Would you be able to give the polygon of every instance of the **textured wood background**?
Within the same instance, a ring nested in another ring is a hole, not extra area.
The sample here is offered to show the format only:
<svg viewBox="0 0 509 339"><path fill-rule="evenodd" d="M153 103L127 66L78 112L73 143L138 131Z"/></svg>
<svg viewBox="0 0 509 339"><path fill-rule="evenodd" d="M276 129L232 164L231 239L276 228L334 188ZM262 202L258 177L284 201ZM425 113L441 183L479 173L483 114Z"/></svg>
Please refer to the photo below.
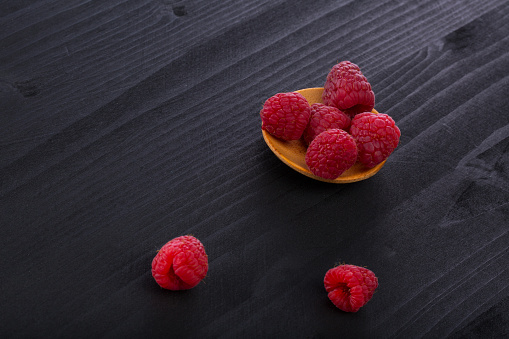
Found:
<svg viewBox="0 0 509 339"><path fill-rule="evenodd" d="M5 337L207 337L454 337L509 337L509 3L504 0L481 1L435 0L404 1L162 0L9 0L0 2L0 291L0 336ZM259 112L264 101L274 93L322 86L329 69L341 59L357 62L374 88L377 110L393 116L402 132L400 145L379 174L366 181L347 185L324 184L302 176L279 161L262 141ZM171 238L192 233L205 244L210 262L208 277L193 290L177 293L160 289L150 275L150 263L157 250ZM344 314L331 304L322 285L325 272L340 261L368 267L378 275L380 286L372 300L357 314Z"/></svg>

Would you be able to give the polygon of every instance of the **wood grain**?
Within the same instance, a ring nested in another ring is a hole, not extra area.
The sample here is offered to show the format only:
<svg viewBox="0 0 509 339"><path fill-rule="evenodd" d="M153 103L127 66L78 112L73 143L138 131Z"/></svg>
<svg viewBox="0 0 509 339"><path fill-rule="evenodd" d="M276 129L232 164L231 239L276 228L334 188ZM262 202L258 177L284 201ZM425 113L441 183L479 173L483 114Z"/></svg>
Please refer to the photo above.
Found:
<svg viewBox="0 0 509 339"><path fill-rule="evenodd" d="M508 277L509 108L509 5L504 1L308 1L126 0L97 1L30 0L0 3L0 169L0 252L2 270L0 324L1 337L138 337L167 337L171 332L186 337L327 337L341 333L345 337L500 337L507 334L509 302ZM266 99L277 92L322 86L329 69L341 59L357 62L374 88L377 110L393 116L402 132L401 143L380 172L368 181L339 186L316 182L290 170L267 149L260 134L259 110ZM187 293L166 293L153 283L149 265L158 248L173 237L192 233L204 243L211 263L206 281ZM327 269L342 261L371 268L379 277L380 287L370 303L355 315L341 313L328 300L321 281Z"/></svg>

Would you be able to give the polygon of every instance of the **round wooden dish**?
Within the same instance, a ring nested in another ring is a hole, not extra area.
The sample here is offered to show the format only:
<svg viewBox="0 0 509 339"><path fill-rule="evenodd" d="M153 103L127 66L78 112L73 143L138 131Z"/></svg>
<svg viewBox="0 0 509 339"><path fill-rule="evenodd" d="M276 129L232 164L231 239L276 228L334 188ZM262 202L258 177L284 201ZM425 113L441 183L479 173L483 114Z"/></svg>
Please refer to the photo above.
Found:
<svg viewBox="0 0 509 339"><path fill-rule="evenodd" d="M268 146L277 157L286 164L298 172L316 180L333 183L349 183L364 180L376 174L384 165L385 161L370 169L366 168L362 164L357 163L337 178L332 180L326 179L316 176L310 172L305 162L306 144L301 140L286 141L275 137L263 130L262 131L263 137ZM307 88L296 91L304 96L310 104L317 103L322 103L321 96L324 88L319 87L317 88ZM378 113L374 108L373 113Z"/></svg>

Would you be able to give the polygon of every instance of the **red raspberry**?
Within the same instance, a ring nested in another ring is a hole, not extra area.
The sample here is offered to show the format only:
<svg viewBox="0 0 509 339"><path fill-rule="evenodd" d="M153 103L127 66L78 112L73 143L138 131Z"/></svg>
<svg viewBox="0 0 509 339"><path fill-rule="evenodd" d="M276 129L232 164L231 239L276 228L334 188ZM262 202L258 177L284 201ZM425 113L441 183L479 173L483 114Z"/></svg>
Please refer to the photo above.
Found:
<svg viewBox="0 0 509 339"><path fill-rule="evenodd" d="M357 144L359 155L358 160L367 167L371 168L384 161L393 151L397 147L401 133L399 129L392 118L386 114L381 113L377 114L365 112L355 116L351 123L350 132Z"/></svg>
<svg viewBox="0 0 509 339"><path fill-rule="evenodd" d="M279 93L266 100L260 114L262 121L262 128L275 137L285 140L298 140L302 135L308 123L310 116L310 106L307 100L299 93L293 91L288 93Z"/></svg>
<svg viewBox="0 0 509 339"><path fill-rule="evenodd" d="M336 107L352 117L361 112L371 112L374 107L375 97L370 84L357 65L348 61L342 61L334 66L328 75L324 86L324 90L322 94L322 100L324 104Z"/></svg>
<svg viewBox="0 0 509 339"><path fill-rule="evenodd" d="M329 270L324 277L324 285L329 298L336 307L346 312L356 312L371 299L378 285L378 279L371 270L361 267L353 265L340 265Z"/></svg>
<svg viewBox="0 0 509 339"><path fill-rule="evenodd" d="M152 274L157 283L163 288L171 290L186 290L194 287L205 277L208 270L208 259L203 245L197 238L189 236L181 236L174 239L165 244L159 251L152 261Z"/></svg>
<svg viewBox="0 0 509 339"><path fill-rule="evenodd" d="M308 144L320 133L326 130L334 128L347 130L351 121L350 117L335 107L329 106L320 103L311 104L311 118L303 134L304 141Z"/></svg>
<svg viewBox="0 0 509 339"><path fill-rule="evenodd" d="M305 160L308 167L314 175L327 179L335 179L348 169L355 164L358 154L356 145L354 139L346 131L339 129L330 129L321 133L311 142L306 151Z"/></svg>

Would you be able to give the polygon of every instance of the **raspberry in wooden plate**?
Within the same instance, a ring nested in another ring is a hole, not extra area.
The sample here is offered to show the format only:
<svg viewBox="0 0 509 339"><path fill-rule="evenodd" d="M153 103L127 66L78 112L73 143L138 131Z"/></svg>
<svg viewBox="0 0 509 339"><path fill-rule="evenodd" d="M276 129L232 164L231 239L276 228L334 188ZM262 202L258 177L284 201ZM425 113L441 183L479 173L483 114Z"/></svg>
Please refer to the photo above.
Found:
<svg viewBox="0 0 509 339"><path fill-rule="evenodd" d="M260 114L262 122L262 129L276 137L285 140L296 140L300 139L309 121L310 115L310 106L306 99L300 93L292 92L287 93L278 93L266 100Z"/></svg>
<svg viewBox="0 0 509 339"><path fill-rule="evenodd" d="M316 136L308 147L305 158L308 167L313 174L325 179L335 179L355 164L358 154L356 143L352 136L342 129L328 129Z"/></svg>
<svg viewBox="0 0 509 339"><path fill-rule="evenodd" d="M359 153L359 162L363 164L368 168L371 168L386 160L398 145L401 133L394 120L388 114L375 114L367 112L356 115L352 121L350 132L357 144Z"/></svg>
<svg viewBox="0 0 509 339"><path fill-rule="evenodd" d="M311 105L311 116L308 124L303 134L304 141L309 145L316 136L322 132L334 128L346 130L349 128L351 121L350 117L335 107L329 106L319 103L315 103Z"/></svg>
<svg viewBox="0 0 509 339"><path fill-rule="evenodd" d="M324 86L324 90L322 95L323 103L327 105L336 107L346 113L352 118L357 114L365 112L371 112L375 104L375 96L370 84L357 65L349 61L343 61L333 66L326 79Z"/></svg>
<svg viewBox="0 0 509 339"><path fill-rule="evenodd" d="M376 174L385 164L385 160L372 168L368 168L358 162L334 179L329 179L323 178L312 173L308 167L305 158L307 149L307 145L303 139L293 140L283 140L274 136L262 129L262 133L264 140L273 153L284 163L296 171L304 175L316 180L332 183L349 183L364 180ZM302 95L307 100L310 105L317 103L323 103L322 98L323 88L320 87L316 88L308 88L295 91ZM378 113L374 108L372 113Z"/></svg>

